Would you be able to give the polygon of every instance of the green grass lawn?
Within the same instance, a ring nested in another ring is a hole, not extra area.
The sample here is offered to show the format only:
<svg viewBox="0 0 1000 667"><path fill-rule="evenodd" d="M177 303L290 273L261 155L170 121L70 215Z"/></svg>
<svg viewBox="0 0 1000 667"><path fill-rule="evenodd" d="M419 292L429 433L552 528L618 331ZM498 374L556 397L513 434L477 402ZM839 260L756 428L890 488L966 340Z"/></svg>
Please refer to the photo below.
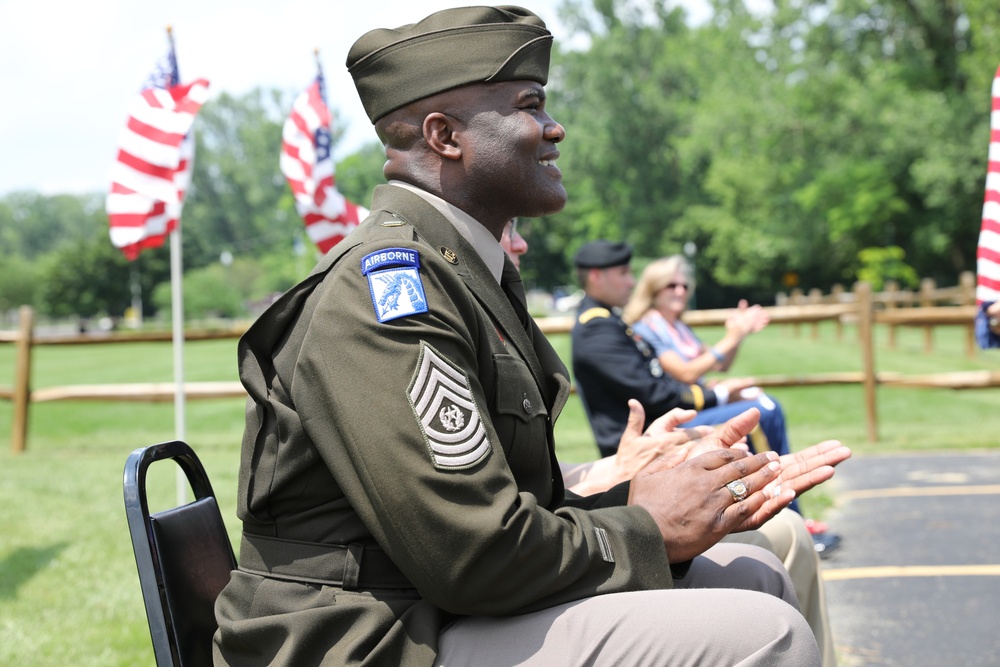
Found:
<svg viewBox="0 0 1000 667"><path fill-rule="evenodd" d="M153 665L153 657L123 508L122 472L125 459L133 448L174 438L173 403L52 402L32 406L27 451L19 456L10 455L11 404L0 400L0 610L0 665ZM999 447L1000 440L995 417L1000 409L1000 389L956 391L881 387L878 391L879 443L865 443L864 406L861 386L783 388L771 392L785 405L793 447L804 447L823 439L838 438L860 453ZM169 381L172 376L172 356L169 344L122 344L103 346L36 347L33 370L33 388L70 384ZM732 372L742 375L860 370L862 360L851 329L837 342L831 325L822 328L819 340L812 340L806 327L797 337L791 327L772 326L747 342ZM234 542L239 535L234 513L239 446L243 420L243 400L215 399L187 403L187 439L198 452L212 480ZM983 368L1000 370L1000 354L980 352L974 360L966 359L961 329L938 328L935 333L935 353L924 354L921 330L899 330L897 351L885 349L886 331L878 330L877 369L911 374ZM190 343L185 347L187 380L236 380L235 340ZM590 460L597 454L579 399L572 397L556 427L560 459L568 461ZM156 507L168 507L175 498L173 468L153 466L151 492ZM0 385L13 378L13 346L0 344ZM802 498L807 512L817 514L831 499L819 489ZM720 337L722 331L709 329L698 332L710 343ZM562 354L568 353L568 336L553 339Z"/></svg>

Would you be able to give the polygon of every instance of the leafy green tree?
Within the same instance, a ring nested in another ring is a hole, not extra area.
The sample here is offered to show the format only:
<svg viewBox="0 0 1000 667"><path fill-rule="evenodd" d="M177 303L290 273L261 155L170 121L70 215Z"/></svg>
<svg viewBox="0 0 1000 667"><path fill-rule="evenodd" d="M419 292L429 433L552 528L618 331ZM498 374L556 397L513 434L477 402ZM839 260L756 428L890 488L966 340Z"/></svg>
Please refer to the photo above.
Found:
<svg viewBox="0 0 1000 667"><path fill-rule="evenodd" d="M22 304L32 305L51 315L78 315L87 317L100 313L118 314L130 302L132 285L149 294L157 282L169 277L169 262L166 248L147 251L134 263L128 264L110 242L103 194L65 195L44 195L33 192L16 192L0 200L0 308L12 308Z"/></svg>
<svg viewBox="0 0 1000 667"><path fill-rule="evenodd" d="M861 266L858 272L858 279L870 283L875 291L883 290L886 281L893 280L905 287L916 288L920 281L918 274L914 269L903 261L905 257L905 251L896 245L891 247L868 248L858 253Z"/></svg>
<svg viewBox="0 0 1000 667"><path fill-rule="evenodd" d="M570 197L566 209L553 218L552 232L559 235L568 257L584 242L599 237L620 238L646 248L660 247L666 222L678 216L688 204L677 149L677 140L685 134L698 84L692 75L696 49L682 11L668 9L665 2L652 3L654 11L648 22L635 3L595 2L590 17L577 5L576 27L590 43L589 49L557 51L552 74L550 111L567 128L567 139L561 147L560 163Z"/></svg>
<svg viewBox="0 0 1000 667"><path fill-rule="evenodd" d="M861 252L869 248L900 246L919 274L953 281L957 271L972 268L982 196L988 116L988 86L1000 54L986 36L997 36L1000 23L995 7L982 0L775 0L769 11L750 13L742 0L713 0L713 20L696 28L685 27L662 1L598 0L572 3L565 16L586 38L588 47L557 53L550 88L553 108L569 130L561 162L572 199L554 226L565 258L582 242L600 235L626 239L649 255L677 252L687 240L696 243L701 304L705 285L728 291L775 291L786 273L795 272L807 287L854 279L862 267Z"/></svg>
<svg viewBox="0 0 1000 667"><path fill-rule="evenodd" d="M567 207L545 228L553 230L564 257L563 267L581 243L600 237L627 240L645 257L678 253L690 242L700 249L695 266L700 278L699 303L711 306L713 285L745 284L758 279L760 266L771 266L781 250L781 239L768 232L777 222L764 214L747 221L743 211L725 210L719 202L750 195L763 201L772 195L765 158L745 149L726 154L719 146L731 132L716 112L765 114L757 107L768 98L755 94L773 78L756 59L741 34L753 20L740 3L723 3L727 21L694 30L685 24L685 14L663 2L608 1L574 5L568 17L589 44L589 48L557 52L550 87L553 113L568 129L560 160L570 197ZM754 95L744 98L724 94L729 80L756 87ZM766 134L750 128L750 141ZM746 181L741 186L731 182L731 177ZM712 162L723 156L736 162ZM709 181L714 166L715 190Z"/></svg>
<svg viewBox="0 0 1000 667"><path fill-rule="evenodd" d="M15 255L0 255L0 313L18 308L23 305L38 307L39 281L37 264Z"/></svg>
<svg viewBox="0 0 1000 667"><path fill-rule="evenodd" d="M74 246L64 246L47 257L42 274L41 300L47 313L56 316L76 315L87 318L103 314L113 315L122 314L131 303L130 274L129 264L121 253L105 238L94 238Z"/></svg>
<svg viewBox="0 0 1000 667"><path fill-rule="evenodd" d="M184 320L200 319L214 317L233 318L242 316L247 313L246 305L237 280L227 271L227 267L215 264L185 272L182 289ZM172 314L172 285L167 282L156 286L153 295L153 301L159 311L169 320Z"/></svg>
<svg viewBox="0 0 1000 667"><path fill-rule="evenodd" d="M273 252L255 259L253 263L255 274L251 283L247 275L247 284L252 284L252 290L243 295L249 300L257 300L268 295L288 290L300 281L306 278L319 258L319 251L306 242L297 245L291 258L284 252ZM237 262L234 266L239 267L241 263Z"/></svg>
<svg viewBox="0 0 1000 667"><path fill-rule="evenodd" d="M998 34L1000 19L994 4L977 0L842 0L832 3L829 18L809 31L807 45L827 70L845 71L869 93L889 88L894 94L875 110L883 131L872 134L880 151L874 158L883 163L901 198L907 202L907 211L892 223L893 241L903 246L922 275L953 280L955 273L973 267L985 168L989 113L989 85L1000 57L992 38Z"/></svg>
<svg viewBox="0 0 1000 667"><path fill-rule="evenodd" d="M348 200L366 208L370 208L372 192L377 185L384 184L386 180L383 174L383 167L386 161L385 150L379 142L372 142L364 146L357 152L347 157L337 164L336 171L336 183L339 190Z"/></svg>
<svg viewBox="0 0 1000 667"><path fill-rule="evenodd" d="M285 179L278 166L281 143L281 128L291 104L291 97L276 90L255 89L239 98L225 93L205 104L195 124L197 150L191 188L187 196L183 214L185 267L193 269L217 262L224 250L236 256L261 254L278 245L291 249L295 238L303 235L303 224L294 209L294 202Z"/></svg>
<svg viewBox="0 0 1000 667"><path fill-rule="evenodd" d="M43 195L38 192L12 192L0 200L0 253L7 255L15 254L25 259L33 259L66 245L74 245L102 234L107 238L107 220L104 210L104 197L98 194L82 195Z"/></svg>

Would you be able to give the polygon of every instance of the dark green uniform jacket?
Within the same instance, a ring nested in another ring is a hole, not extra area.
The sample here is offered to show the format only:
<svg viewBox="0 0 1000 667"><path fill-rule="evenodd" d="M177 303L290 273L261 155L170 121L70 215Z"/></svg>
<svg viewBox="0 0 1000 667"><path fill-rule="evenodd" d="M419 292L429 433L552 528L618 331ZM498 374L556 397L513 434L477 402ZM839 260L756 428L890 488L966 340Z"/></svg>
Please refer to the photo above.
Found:
<svg viewBox="0 0 1000 667"><path fill-rule="evenodd" d="M432 665L441 628L457 615L506 615L523 613L602 593L671 587L671 576L663 543L652 519L644 509L624 506L628 485L584 499L564 492L553 449L552 424L565 401L569 385L565 367L529 317L525 323L474 249L440 213L418 195L390 185L375 191L371 216L321 261L311 276L279 299L246 333L239 345L240 376L250 395L240 470L238 512L244 526L239 568L217 603L216 663L234 665ZM513 266L505 258L504 283L523 303L523 290Z"/></svg>

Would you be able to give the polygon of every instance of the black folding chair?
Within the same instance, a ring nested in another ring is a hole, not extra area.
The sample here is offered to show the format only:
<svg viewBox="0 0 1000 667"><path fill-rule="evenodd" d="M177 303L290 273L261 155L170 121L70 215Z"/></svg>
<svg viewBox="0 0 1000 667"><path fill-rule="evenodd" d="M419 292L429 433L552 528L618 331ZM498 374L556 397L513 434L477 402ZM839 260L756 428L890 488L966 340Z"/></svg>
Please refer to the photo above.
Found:
<svg viewBox="0 0 1000 667"><path fill-rule="evenodd" d="M214 614L214 603L236 566L235 556L206 472L192 449L182 441L173 441L137 449L129 455L124 472L124 496L127 516L157 667L196 667L212 665L212 638L217 626ZM146 495L146 474L150 463L171 458L184 470L195 497L194 502L150 515Z"/></svg>

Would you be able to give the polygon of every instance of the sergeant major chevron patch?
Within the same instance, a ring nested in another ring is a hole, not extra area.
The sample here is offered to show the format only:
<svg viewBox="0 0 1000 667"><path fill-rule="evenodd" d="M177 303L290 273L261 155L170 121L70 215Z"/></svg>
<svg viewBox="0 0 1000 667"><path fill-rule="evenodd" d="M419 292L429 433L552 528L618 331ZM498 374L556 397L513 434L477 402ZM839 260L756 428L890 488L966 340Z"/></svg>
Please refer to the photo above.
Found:
<svg viewBox="0 0 1000 667"><path fill-rule="evenodd" d="M418 360L408 391L410 403L427 443L433 464L441 470L456 470L468 468L476 464L491 451L491 445L466 375L447 361L430 345L423 342Z"/></svg>

